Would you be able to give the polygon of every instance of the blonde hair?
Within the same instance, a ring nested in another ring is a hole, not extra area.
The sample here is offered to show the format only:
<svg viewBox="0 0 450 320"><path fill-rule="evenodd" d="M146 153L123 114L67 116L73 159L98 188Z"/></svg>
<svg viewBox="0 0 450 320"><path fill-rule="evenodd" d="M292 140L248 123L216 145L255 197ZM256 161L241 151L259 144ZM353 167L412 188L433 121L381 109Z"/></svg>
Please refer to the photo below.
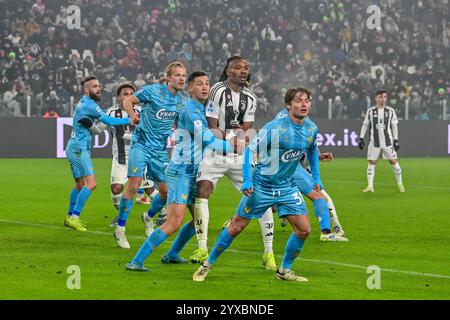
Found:
<svg viewBox="0 0 450 320"><path fill-rule="evenodd" d="M183 63L176 61L171 63L165 68L165 73L166 77L172 76L171 75L172 73L175 68L178 67L184 68L186 71L186 68Z"/></svg>

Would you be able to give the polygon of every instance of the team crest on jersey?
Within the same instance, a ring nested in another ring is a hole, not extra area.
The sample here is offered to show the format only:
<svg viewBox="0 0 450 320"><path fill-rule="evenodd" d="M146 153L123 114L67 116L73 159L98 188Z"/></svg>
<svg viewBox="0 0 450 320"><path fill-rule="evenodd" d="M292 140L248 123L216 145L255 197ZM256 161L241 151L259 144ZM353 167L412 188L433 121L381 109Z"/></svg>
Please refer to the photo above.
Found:
<svg viewBox="0 0 450 320"><path fill-rule="evenodd" d="M281 160L284 162L298 161L304 153L306 151L302 150L298 150L296 151L291 149L291 150L286 151L281 157Z"/></svg>
<svg viewBox="0 0 450 320"><path fill-rule="evenodd" d="M313 138L314 137L310 136L306 138L308 139L307 140L308 144L311 144Z"/></svg>

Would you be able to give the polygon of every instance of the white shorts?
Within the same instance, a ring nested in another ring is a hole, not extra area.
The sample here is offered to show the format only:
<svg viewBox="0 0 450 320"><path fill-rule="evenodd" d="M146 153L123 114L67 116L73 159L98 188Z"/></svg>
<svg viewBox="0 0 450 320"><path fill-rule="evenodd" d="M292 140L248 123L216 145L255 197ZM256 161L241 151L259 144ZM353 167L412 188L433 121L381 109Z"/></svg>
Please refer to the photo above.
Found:
<svg viewBox="0 0 450 320"><path fill-rule="evenodd" d="M220 154L216 154L209 152L205 152L203 160L200 163L197 175L197 182L206 180L212 182L215 190L218 180L225 175L230 179L235 188L239 193L243 182L242 172L243 156L241 155L236 155L224 156Z"/></svg>
<svg viewBox="0 0 450 320"><path fill-rule="evenodd" d="M118 184L125 185L128 180L127 174L128 172L128 165L126 164L120 164L116 162L113 161L111 171L111 184ZM145 189L146 189L150 188L154 186L154 182L148 179L147 180L146 174L145 174L141 183L141 184L140 188Z"/></svg>
<svg viewBox="0 0 450 320"><path fill-rule="evenodd" d="M379 158L382 153L382 155L384 160L396 160L397 158L397 154L393 147L394 146L386 147L374 147L372 143L369 143L368 150L367 159L371 161L377 161Z"/></svg>

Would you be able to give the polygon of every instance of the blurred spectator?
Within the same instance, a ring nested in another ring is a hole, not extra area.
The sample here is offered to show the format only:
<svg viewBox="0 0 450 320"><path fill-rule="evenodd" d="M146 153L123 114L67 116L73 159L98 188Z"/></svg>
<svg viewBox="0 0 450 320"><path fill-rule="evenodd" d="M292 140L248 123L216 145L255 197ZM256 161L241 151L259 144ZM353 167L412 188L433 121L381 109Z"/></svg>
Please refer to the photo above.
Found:
<svg viewBox="0 0 450 320"><path fill-rule="evenodd" d="M43 118L58 118L59 116L57 112L52 110L48 111L46 111L43 116Z"/></svg>
<svg viewBox="0 0 450 320"><path fill-rule="evenodd" d="M311 89L314 93L313 116L328 117L328 98L333 100L333 116L341 118L361 118L367 105L365 99L382 86L389 91L390 104L403 114L406 99L410 99L410 118L437 119L442 117L444 101L448 101L450 84L450 38L449 1L445 0L410 2L399 0L378 1L383 16L381 29L373 30L366 27L367 8L373 1L330 0L324 1L298 0L289 4L283 0L248 0L243 3L236 0L221 1L217 0L117 1L83 0L71 1L23 0L2 5L0 12L0 115L26 115L26 95L32 95L32 115L43 115L48 105L57 105L59 116L69 116L68 96L78 100L82 94L78 84L81 78L88 74L95 74L100 79L105 92L101 104L107 106L112 103L113 89L120 79L132 81L138 86L159 81L165 65L177 59L184 60L190 72L194 68L204 69L210 74L212 83L217 81L227 58L233 54L240 53L250 61L252 74L260 73L253 83L268 121L283 104L282 93L287 87L300 85ZM74 3L83 6L80 30L67 29L67 6Z"/></svg>

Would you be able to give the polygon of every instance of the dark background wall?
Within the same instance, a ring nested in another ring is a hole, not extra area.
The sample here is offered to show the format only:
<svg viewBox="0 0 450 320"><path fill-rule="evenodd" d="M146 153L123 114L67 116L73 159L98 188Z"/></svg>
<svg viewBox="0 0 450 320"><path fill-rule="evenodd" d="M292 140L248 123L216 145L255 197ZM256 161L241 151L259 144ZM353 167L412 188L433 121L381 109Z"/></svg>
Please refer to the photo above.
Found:
<svg viewBox="0 0 450 320"><path fill-rule="evenodd" d="M65 157L64 150L70 136L72 120L68 118L51 119L33 118L0 118L0 137L2 137L0 145L0 158L48 158ZM450 155L450 121L401 121L399 127L399 136L400 144L399 157L445 157ZM331 151L338 157L366 157L366 150L360 151L357 147L357 140L361 126L361 121L349 120L320 120L316 122L319 127L318 144L322 151ZM111 157L111 141L109 132L105 132L93 139L92 157ZM366 145L369 140L366 134Z"/></svg>

